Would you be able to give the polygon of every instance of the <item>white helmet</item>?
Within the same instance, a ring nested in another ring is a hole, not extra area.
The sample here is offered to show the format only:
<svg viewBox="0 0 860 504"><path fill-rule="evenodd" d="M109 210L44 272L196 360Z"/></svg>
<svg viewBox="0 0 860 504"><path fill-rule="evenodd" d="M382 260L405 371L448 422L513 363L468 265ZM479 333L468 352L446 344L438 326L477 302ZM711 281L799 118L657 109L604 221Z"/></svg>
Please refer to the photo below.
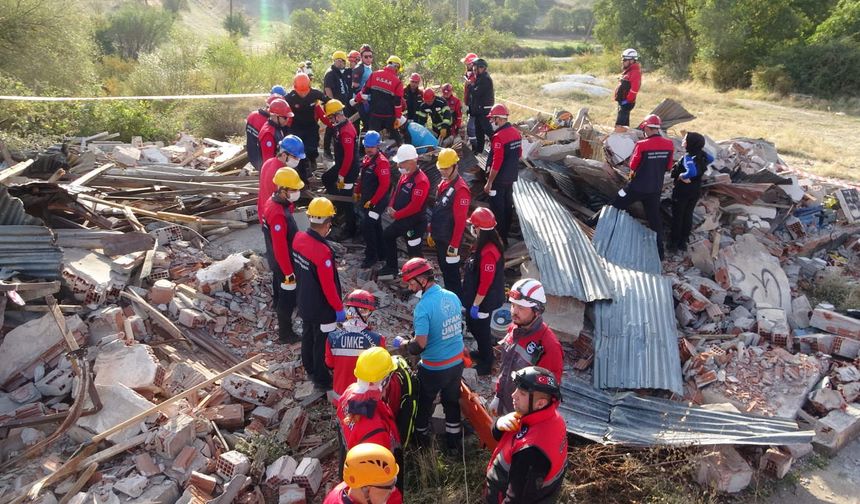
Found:
<svg viewBox="0 0 860 504"><path fill-rule="evenodd" d="M636 50L632 48L627 48L629 49L625 49L622 53L622 59L625 60L638 60L639 58L639 54Z"/></svg>
<svg viewBox="0 0 860 504"><path fill-rule="evenodd" d="M398 149L395 156L391 159L397 163L405 161L413 160L418 158L418 154L415 147L410 144L402 144Z"/></svg>
<svg viewBox="0 0 860 504"><path fill-rule="evenodd" d="M544 308L547 301L544 289L541 283L535 279L527 278L523 278L514 283L509 292L509 301L514 304L529 308L537 308L541 310Z"/></svg>

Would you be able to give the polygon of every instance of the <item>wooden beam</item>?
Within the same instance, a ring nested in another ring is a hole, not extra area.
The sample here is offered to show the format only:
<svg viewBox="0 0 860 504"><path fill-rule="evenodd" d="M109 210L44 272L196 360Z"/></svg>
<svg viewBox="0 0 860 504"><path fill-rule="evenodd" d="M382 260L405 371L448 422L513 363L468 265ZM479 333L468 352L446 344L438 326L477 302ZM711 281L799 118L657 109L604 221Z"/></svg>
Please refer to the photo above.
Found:
<svg viewBox="0 0 860 504"><path fill-rule="evenodd" d="M85 186L89 181L94 179L109 169L114 167L113 163L108 163L92 170L85 174L77 178L69 184L71 186L76 187Z"/></svg>
<svg viewBox="0 0 860 504"><path fill-rule="evenodd" d="M0 183L11 177L16 176L26 170L30 166L34 163L34 159L28 159L0 172Z"/></svg>
<svg viewBox="0 0 860 504"><path fill-rule="evenodd" d="M171 335L172 337L190 344L189 339L177 326L158 310L133 291L121 291L121 296L134 302L141 306L153 319L153 321Z"/></svg>
<svg viewBox="0 0 860 504"><path fill-rule="evenodd" d="M98 467L98 462L91 463L86 468L60 501L59 504L66 504L72 500L75 496L86 484L95 472Z"/></svg>

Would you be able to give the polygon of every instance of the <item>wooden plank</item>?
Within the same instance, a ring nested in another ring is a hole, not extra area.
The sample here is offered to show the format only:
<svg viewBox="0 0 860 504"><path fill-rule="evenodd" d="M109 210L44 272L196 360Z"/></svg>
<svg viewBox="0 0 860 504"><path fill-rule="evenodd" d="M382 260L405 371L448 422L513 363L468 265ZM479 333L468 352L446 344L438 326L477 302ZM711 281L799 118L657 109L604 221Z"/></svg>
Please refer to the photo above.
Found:
<svg viewBox="0 0 860 504"><path fill-rule="evenodd" d="M55 299L52 295L48 295L45 299L56 322L70 350L76 351L80 348L77 342L69 331L66 325L65 320ZM76 360L72 359L72 365L76 364Z"/></svg>
<svg viewBox="0 0 860 504"><path fill-rule="evenodd" d="M165 186L183 189L197 189L205 191L232 192L250 192L254 193L259 192L259 188L254 185L233 185L184 181L172 181L155 178L133 177L106 175L102 175L101 180L107 183L133 183L137 186L144 185L152 185Z"/></svg>
<svg viewBox="0 0 860 504"><path fill-rule="evenodd" d="M9 178L16 176L26 170L30 166L34 163L34 159L28 159L0 172L0 182L4 181Z"/></svg>
<svg viewBox="0 0 860 504"><path fill-rule="evenodd" d="M123 297L137 303L152 317L154 322L161 327L174 338L188 342L189 340L179 328L163 314L148 303L141 297L133 291L124 291L119 294Z"/></svg>
<svg viewBox="0 0 860 504"><path fill-rule="evenodd" d="M96 178L107 170L114 167L113 163L108 163L92 170L85 174L77 178L69 184L70 186L77 187L84 186L90 181Z"/></svg>
<svg viewBox="0 0 860 504"><path fill-rule="evenodd" d="M95 472L98 467L98 463L92 463L87 466L80 476L59 502L59 504L66 504L72 500L75 496L86 484Z"/></svg>

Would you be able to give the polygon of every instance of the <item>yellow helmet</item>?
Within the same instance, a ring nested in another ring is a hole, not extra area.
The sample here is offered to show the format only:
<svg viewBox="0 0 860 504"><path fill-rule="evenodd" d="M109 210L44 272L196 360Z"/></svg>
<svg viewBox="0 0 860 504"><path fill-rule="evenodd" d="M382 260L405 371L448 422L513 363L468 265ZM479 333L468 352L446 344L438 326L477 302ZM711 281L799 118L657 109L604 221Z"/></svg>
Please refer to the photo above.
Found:
<svg viewBox="0 0 860 504"><path fill-rule="evenodd" d="M366 382L377 382L381 381L397 368L394 360L386 349L382 347L372 347L362 352L358 357L354 370L355 377Z"/></svg>
<svg viewBox="0 0 860 504"><path fill-rule="evenodd" d="M398 473L399 468L391 451L380 445L373 443L362 443L355 446L346 453L343 472L344 482L351 488L360 488L373 485L381 485L395 480Z"/></svg>
<svg viewBox="0 0 860 504"><path fill-rule="evenodd" d="M315 197L310 203L307 210L307 215L311 223L322 223L326 220L334 216L336 212L333 203L328 199L324 197Z"/></svg>
<svg viewBox="0 0 860 504"><path fill-rule="evenodd" d="M445 148L441 150L438 156L436 166L440 169L445 169L450 167L456 164L460 159L457 153L454 149L449 148Z"/></svg>
<svg viewBox="0 0 860 504"><path fill-rule="evenodd" d="M345 51L337 50L339 51L335 51L332 55L332 60L334 61L338 59L344 60L345 62L349 59Z"/></svg>
<svg viewBox="0 0 860 504"><path fill-rule="evenodd" d="M273 183L278 187L284 187L293 190L299 190L303 188L305 184L301 179L298 173L295 169L288 167L283 167L277 170L273 178Z"/></svg>
<svg viewBox="0 0 860 504"><path fill-rule="evenodd" d="M332 99L326 102L324 107L325 113L328 116L334 115L336 113L342 111L345 107L341 101L337 99Z"/></svg>
<svg viewBox="0 0 860 504"><path fill-rule="evenodd" d="M386 62L386 65L395 64L397 64L400 69L404 68L403 67L403 64L402 59L395 55L391 55Z"/></svg>

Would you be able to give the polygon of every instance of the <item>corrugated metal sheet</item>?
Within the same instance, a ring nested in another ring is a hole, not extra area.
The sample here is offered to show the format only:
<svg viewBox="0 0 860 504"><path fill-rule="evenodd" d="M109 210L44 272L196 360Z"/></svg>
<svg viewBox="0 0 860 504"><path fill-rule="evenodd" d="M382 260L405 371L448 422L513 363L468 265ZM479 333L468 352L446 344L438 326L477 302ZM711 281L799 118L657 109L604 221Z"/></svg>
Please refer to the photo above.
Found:
<svg viewBox="0 0 860 504"><path fill-rule="evenodd" d="M584 302L613 298L612 285L603 266L602 260L571 214L549 194L540 182L521 177L514 187L513 195L521 229L531 257L540 271L542 283L547 294L557 296L572 296Z"/></svg>
<svg viewBox="0 0 860 504"><path fill-rule="evenodd" d="M56 246L54 234L47 228L42 226L14 225L0 226L0 269L8 272L17 271L21 276L51 280L60 279L60 272L63 255L61 250Z"/></svg>
<svg viewBox="0 0 860 504"><path fill-rule="evenodd" d="M665 445L711 445L722 444L745 445L783 445L811 442L815 431L799 431L795 421L744 414L715 411L683 403L652 397L642 397L630 392L614 394L595 389L583 381L572 377L566 377L562 387L563 401L559 410L565 419L568 432L604 444L616 444L640 446Z"/></svg>
<svg viewBox="0 0 860 504"><path fill-rule="evenodd" d="M661 264L656 243L656 232L644 226L625 211L606 205L601 211L593 240L594 246L598 253L608 261L618 266L634 270L657 275L661 274Z"/></svg>
<svg viewBox="0 0 860 504"><path fill-rule="evenodd" d="M660 104L651 111L651 114L656 114L662 119L662 128L668 129L676 125L693 120L696 118L679 103L672 99L668 98L663 100Z"/></svg>
<svg viewBox="0 0 860 504"><path fill-rule="evenodd" d="M665 277L624 268L606 262L606 270L613 284L616 299L612 302L600 301L594 304L595 321L594 350L594 386L603 389L638 389L645 388L669 390L678 394L682 394L682 380L671 281Z"/></svg>
<svg viewBox="0 0 860 504"><path fill-rule="evenodd" d="M8 192L8 187L0 185L0 225L42 225L42 220L25 213L23 204L20 199L12 197Z"/></svg>

